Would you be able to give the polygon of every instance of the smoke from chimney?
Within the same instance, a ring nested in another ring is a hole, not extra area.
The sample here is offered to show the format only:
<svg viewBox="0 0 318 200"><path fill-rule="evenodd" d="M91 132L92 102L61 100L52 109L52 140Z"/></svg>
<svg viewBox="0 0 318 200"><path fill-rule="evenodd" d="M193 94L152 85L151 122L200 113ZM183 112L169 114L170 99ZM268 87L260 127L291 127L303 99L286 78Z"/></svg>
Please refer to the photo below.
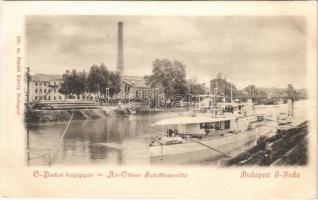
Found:
<svg viewBox="0 0 318 200"><path fill-rule="evenodd" d="M118 22L118 38L117 49L118 47L117 52L117 71L121 74L123 74L124 69L123 52L123 22Z"/></svg>

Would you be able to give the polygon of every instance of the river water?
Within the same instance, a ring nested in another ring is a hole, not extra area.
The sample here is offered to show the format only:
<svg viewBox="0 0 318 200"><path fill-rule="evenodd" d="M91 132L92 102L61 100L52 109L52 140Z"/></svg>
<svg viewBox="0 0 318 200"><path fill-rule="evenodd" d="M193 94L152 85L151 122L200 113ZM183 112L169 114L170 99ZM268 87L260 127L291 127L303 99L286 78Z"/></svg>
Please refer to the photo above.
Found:
<svg viewBox="0 0 318 200"><path fill-rule="evenodd" d="M97 120L86 120L72 121L69 126L64 138L59 146L58 150L54 159L53 165L68 165L107 164L149 164L149 150L150 134L156 132L156 127L150 125L159 120L171 117L176 117L183 113L170 112L172 113L160 113L149 115L132 115L128 117L110 117ZM60 139L67 124L67 122L34 124L29 128L29 144L30 154L28 155L29 165L48 165L49 160L53 158ZM52 151L49 153L49 148Z"/></svg>
<svg viewBox="0 0 318 200"><path fill-rule="evenodd" d="M27 159L29 165L48 165L49 161L53 159L53 165L74 165L107 164L126 164L145 165L149 164L149 150L150 134L157 132L156 127L150 125L159 120L182 115L184 113L170 112L168 113L160 113L148 115L133 115L121 118L110 117L97 120L93 120L73 121L71 122L63 140L60 143L60 139L67 124L67 122L36 124L31 125L28 132L28 143L27 148L29 149ZM305 120L304 108L305 102L296 102L295 107L295 116L302 120ZM274 106L260 106L256 108L256 113L262 113L273 114L278 108ZM279 109L287 110L285 105ZM55 148L60 144L59 148Z"/></svg>

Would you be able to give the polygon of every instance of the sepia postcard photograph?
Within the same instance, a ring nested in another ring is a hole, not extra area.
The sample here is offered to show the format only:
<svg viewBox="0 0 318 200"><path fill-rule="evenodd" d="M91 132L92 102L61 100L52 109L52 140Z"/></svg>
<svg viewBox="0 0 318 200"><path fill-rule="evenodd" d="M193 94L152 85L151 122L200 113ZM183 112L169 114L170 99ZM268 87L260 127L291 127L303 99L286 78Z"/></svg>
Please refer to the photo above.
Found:
<svg viewBox="0 0 318 200"><path fill-rule="evenodd" d="M68 197L115 197L224 198L315 198L317 188L317 137L316 116L317 112L316 9L313 2L261 2L230 3L204 2L160 2L61 2L57 3L5 2L3 20L4 45L2 75L2 139L1 148L3 193L7 196ZM12 22L16 5L23 7ZM66 192L59 191L71 187L76 187L76 191ZM111 191L102 190L103 186L111 186ZM120 187L123 183L125 193L120 192ZM149 190L145 193L137 184ZM162 188L162 193L155 189ZM271 185L280 187L275 189Z"/></svg>
<svg viewBox="0 0 318 200"><path fill-rule="evenodd" d="M306 104L307 100L306 81L306 22L302 16L239 16L235 17L209 16L50 16L27 16L25 21L26 35L27 97L25 117L27 131L27 163L33 165L108 164L190 164L207 165L214 164L239 165L307 165L307 129Z"/></svg>

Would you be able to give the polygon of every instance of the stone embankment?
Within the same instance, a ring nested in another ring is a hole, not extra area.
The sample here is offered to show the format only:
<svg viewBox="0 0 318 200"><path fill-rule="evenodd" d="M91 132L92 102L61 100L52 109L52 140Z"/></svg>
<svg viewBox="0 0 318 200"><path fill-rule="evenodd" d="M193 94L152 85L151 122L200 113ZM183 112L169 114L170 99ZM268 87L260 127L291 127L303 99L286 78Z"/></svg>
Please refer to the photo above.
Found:
<svg viewBox="0 0 318 200"><path fill-rule="evenodd" d="M84 120L99 119L107 115L108 114L104 111L99 109L84 109L80 110L30 110L26 117L28 118L29 122L50 122L63 121L67 121L70 119L72 112L73 114L73 120Z"/></svg>
<svg viewBox="0 0 318 200"><path fill-rule="evenodd" d="M95 120L100 119L105 117L109 117L128 116L129 114L128 110L122 109L108 109L99 108L95 109L77 109L69 110L71 109L65 110L38 110L34 109L29 111L30 112L26 112L26 120L31 123L52 122L64 121L68 121L73 113L73 120Z"/></svg>

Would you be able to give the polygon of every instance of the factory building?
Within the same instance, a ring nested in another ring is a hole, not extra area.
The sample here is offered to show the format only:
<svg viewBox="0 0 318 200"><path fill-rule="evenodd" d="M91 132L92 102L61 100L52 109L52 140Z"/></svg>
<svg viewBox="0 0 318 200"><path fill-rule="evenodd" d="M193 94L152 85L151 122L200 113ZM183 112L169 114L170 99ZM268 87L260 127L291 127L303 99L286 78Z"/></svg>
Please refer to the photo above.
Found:
<svg viewBox="0 0 318 200"><path fill-rule="evenodd" d="M143 76L133 76L125 75L124 72L124 41L123 36L124 26L123 22L118 22L118 27L117 54L117 70L121 75L122 80L121 84L121 88L120 97L126 99L130 98L133 99L139 99L143 98L143 99L147 98L154 93L154 92L155 91L145 84L145 80Z"/></svg>
<svg viewBox="0 0 318 200"><path fill-rule="evenodd" d="M124 26L123 22L118 22L118 28L117 51L117 71L121 76L121 92L116 96L125 99L136 99L147 98L155 92L159 92L151 88L145 84L145 80L143 76L130 76L124 74L124 47L123 30ZM62 83L62 75L52 74L34 74L30 82L30 100L35 102L40 101L60 101L68 99L65 95L59 92L61 81ZM96 100L98 94L85 93L75 98L77 99L86 100Z"/></svg>

